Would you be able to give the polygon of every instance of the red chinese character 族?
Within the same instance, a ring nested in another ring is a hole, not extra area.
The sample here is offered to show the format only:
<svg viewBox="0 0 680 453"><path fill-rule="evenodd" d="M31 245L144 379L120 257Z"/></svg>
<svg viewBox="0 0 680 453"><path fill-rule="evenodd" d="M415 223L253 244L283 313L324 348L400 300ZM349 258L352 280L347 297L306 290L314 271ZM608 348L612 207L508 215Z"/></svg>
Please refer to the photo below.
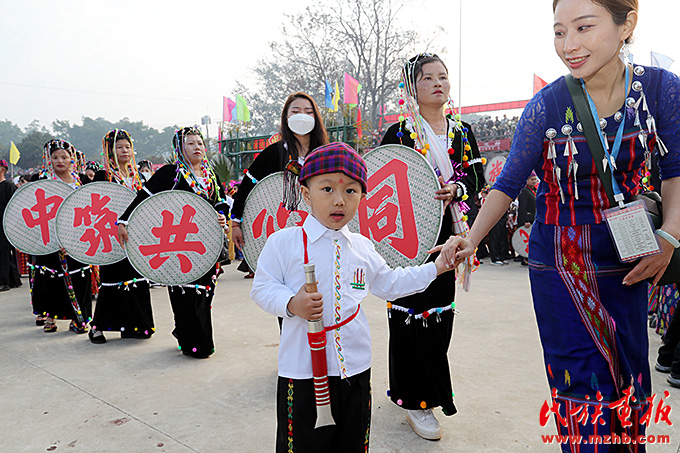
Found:
<svg viewBox="0 0 680 453"><path fill-rule="evenodd" d="M500 160L497 160L492 163L492 167L490 171L489 172L489 176L488 180L489 184L493 184L501 173L503 166L504 166L504 162Z"/></svg>
<svg viewBox="0 0 680 453"><path fill-rule="evenodd" d="M144 256L155 255L148 261L152 269L156 270L168 260L171 256L161 256L162 253L169 254L176 252L180 263L180 268L183 273L191 272L192 266L191 260L185 255L178 252L195 252L203 255L207 250L201 241L187 241L187 234L194 234L199 232L199 226L192 220L196 210L188 204L183 207L183 213L179 224L175 225L173 213L167 210L161 212L163 222L161 226L152 228L151 231L154 236L160 239L159 244L145 245L140 245L139 250Z"/></svg>
<svg viewBox="0 0 680 453"><path fill-rule="evenodd" d="M400 160L393 159L369 177L367 184L367 189L369 193L381 183L391 176L394 176L397 190L398 204L385 201L394 195L394 190L389 186L385 185L370 197L366 197L360 204L358 211L360 227L360 233L366 237L380 242L388 238L392 247L407 258L413 259L418 255L419 241L408 178L408 165ZM401 237L393 236L398 229L397 220L401 217ZM372 213L369 217L368 208L372 209Z"/></svg>
<svg viewBox="0 0 680 453"><path fill-rule="evenodd" d="M91 205L83 207L76 207L73 226L78 227L84 225L93 227L86 230L79 239L84 242L89 242L90 246L85 253L88 256L94 256L98 251L100 244L103 244L102 253L107 253L113 251L111 237L116 237L117 233L117 228L116 224L117 214L105 206L111 201L110 197L92 193L91 196ZM91 217L95 217L94 225Z"/></svg>
<svg viewBox="0 0 680 453"><path fill-rule="evenodd" d="M50 242L49 222L56 217L59 208L64 199L57 195L45 198L45 190L40 188L35 191L36 199L36 204L30 208L22 210L22 217L29 228L40 227L41 237L44 246ZM33 212L37 213L37 217L33 217Z"/></svg>

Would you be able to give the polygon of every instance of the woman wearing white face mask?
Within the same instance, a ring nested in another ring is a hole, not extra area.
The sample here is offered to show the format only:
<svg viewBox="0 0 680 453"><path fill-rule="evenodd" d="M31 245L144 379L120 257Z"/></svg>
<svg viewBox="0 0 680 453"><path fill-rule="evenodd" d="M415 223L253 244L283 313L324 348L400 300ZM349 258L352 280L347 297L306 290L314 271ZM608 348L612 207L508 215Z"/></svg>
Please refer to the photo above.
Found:
<svg viewBox="0 0 680 453"><path fill-rule="evenodd" d="M305 157L309 152L322 145L329 143L328 136L316 103L310 96L302 92L297 92L289 96L284 105L281 117L280 130L281 140L269 146L263 150L249 167L234 198L234 203L231 213L233 223L232 238L238 247L242 247L244 243L240 222L247 196L258 181L275 172L284 171L289 161L303 162ZM249 272L244 278L252 278L253 273ZM244 261L245 270L250 271Z"/></svg>

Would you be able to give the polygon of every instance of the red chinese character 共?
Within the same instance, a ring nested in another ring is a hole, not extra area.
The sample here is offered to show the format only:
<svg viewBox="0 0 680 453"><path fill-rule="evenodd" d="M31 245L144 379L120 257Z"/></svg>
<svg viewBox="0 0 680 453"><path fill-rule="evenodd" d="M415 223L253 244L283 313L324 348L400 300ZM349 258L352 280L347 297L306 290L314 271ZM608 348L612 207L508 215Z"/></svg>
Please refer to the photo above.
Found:
<svg viewBox="0 0 680 453"><path fill-rule="evenodd" d="M264 232L267 238L276 231L274 224L274 217L271 215L267 215L267 209L262 209L258 214L253 222L252 227L253 235L254 239L259 239ZM283 203L280 203L276 213L276 222L279 229L285 228L289 217L294 212L300 216L300 220L293 224L301 227L309 213L303 210L289 211L284 208Z"/></svg>
<svg viewBox="0 0 680 453"><path fill-rule="evenodd" d="M100 194L91 193L91 205L83 207L76 207L73 226L78 227L82 225L89 226L93 225L93 228L88 228L80 238L81 241L90 243L88 250L84 253L88 256L95 256L100 244L103 243L102 253L107 253L112 251L112 245L111 236L116 237L117 233L117 228L116 223L117 217L116 213L105 207L112 199L107 196L102 197ZM95 217L94 226L92 220L93 215Z"/></svg>
<svg viewBox="0 0 680 453"><path fill-rule="evenodd" d="M207 250L201 241L186 241L187 234L193 234L198 233L199 229L197 224L192 221L193 217L196 212L194 208L186 204L183 208L183 213L179 224L174 225L174 217L173 213L167 210L161 212L163 222L161 226L152 228L151 231L154 236L160 239L160 243L151 245L140 245L139 250L144 256L155 255L148 263L155 270L165 263L170 258L169 256L161 257L161 253L184 252L189 251L204 254ZM185 254L177 253L180 264L180 268L183 273L191 272L192 266L191 261ZM170 240L174 237L173 241Z"/></svg>
<svg viewBox="0 0 680 453"><path fill-rule="evenodd" d="M29 209L22 209L22 216L26 224L29 228L40 227L42 243L46 246L50 241L49 226L49 222L56 217L59 208L64 199L57 195L45 198L45 189L38 188L35 193L36 197L36 204ZM34 218L31 211L36 212L38 216Z"/></svg>
<svg viewBox="0 0 680 453"><path fill-rule="evenodd" d="M360 204L358 209L359 215L360 233L370 239L380 242L388 236L392 247L407 258L414 259L418 253L419 242L408 178L408 165L400 160L393 159L369 177L367 185L368 193L390 176L394 176L397 190L398 204L384 202L394 194L394 190L386 184L370 197L366 197ZM402 237L390 236L397 231L397 219L400 214L401 218ZM368 208L373 210L372 216L368 216Z"/></svg>

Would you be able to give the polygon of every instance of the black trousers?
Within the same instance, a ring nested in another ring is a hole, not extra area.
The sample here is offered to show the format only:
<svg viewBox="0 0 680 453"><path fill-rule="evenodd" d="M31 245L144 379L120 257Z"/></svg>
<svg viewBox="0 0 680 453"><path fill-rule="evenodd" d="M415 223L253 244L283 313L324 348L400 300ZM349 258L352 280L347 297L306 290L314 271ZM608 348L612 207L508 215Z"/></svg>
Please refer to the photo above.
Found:
<svg viewBox="0 0 680 453"><path fill-rule="evenodd" d="M7 240L1 225L0 226L0 286L5 285L13 287L21 285L20 275L18 269L17 256L15 248Z"/></svg>
<svg viewBox="0 0 680 453"><path fill-rule="evenodd" d="M658 352L658 363L664 366L672 366L671 373L675 378L680 378L680 307L676 307L672 318L664 337L664 341Z"/></svg>
<svg viewBox="0 0 680 453"><path fill-rule="evenodd" d="M492 261L501 261L507 259L509 251L508 248L508 244L506 222L506 215L490 230L489 235L489 248L490 256Z"/></svg>
<svg viewBox="0 0 680 453"><path fill-rule="evenodd" d="M329 377L331 401L331 411L336 424L315 429L316 415L315 397L312 379L297 380L279 377L277 387L277 430L276 453L332 452L347 453L368 451L371 413L371 400L370 369L344 380L339 377Z"/></svg>

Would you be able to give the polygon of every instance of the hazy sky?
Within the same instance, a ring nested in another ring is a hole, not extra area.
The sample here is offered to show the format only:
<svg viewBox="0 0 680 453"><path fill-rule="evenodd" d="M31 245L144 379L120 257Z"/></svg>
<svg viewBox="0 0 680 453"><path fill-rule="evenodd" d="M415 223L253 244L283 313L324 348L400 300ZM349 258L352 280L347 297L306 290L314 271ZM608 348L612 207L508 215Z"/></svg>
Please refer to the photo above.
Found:
<svg viewBox="0 0 680 453"><path fill-rule="evenodd" d="M231 95L235 80L247 81L251 76L250 69L269 53L268 42L279 39L284 10L288 13L303 10L310 0L215 0L144 0L90 1L72 0L0 0L0 120L7 119L23 127L36 118L45 126L59 118L80 124L81 116L102 117L114 122L126 116L160 129L171 124L199 124L203 115L211 115L213 123L222 119L222 95ZM548 82L567 72L553 50L551 0L463 0L462 103L469 105L531 98L533 72ZM677 37L677 22L680 18L680 0L641 0L640 19L633 48L636 63L649 64L651 49L679 60L671 69L680 73L680 41ZM400 14L400 26L413 27L424 32L437 25L445 27L446 33L439 42L449 49L443 56L452 75L452 97L457 101L459 26L460 0L438 1L413 0Z"/></svg>

